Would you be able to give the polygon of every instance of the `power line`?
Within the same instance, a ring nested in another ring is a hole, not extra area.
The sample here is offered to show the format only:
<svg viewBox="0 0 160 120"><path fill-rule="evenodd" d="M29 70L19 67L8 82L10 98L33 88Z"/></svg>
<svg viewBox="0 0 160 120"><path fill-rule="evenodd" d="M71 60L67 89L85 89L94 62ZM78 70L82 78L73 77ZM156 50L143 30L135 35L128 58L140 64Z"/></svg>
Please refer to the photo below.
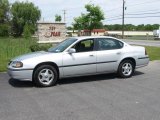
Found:
<svg viewBox="0 0 160 120"><path fill-rule="evenodd" d="M133 13L137 13L138 12L138 13L151 12L156 11L156 12L160 10L158 9L152 9L150 10L149 10L145 11L147 10L138 11L132 12L128 12L132 14Z"/></svg>
<svg viewBox="0 0 160 120"><path fill-rule="evenodd" d="M114 10L121 9L121 7L117 7L115 8L104 11L107 12L113 12Z"/></svg>
<svg viewBox="0 0 160 120"><path fill-rule="evenodd" d="M160 2L160 0L156 1L158 0L154 0L150 1L152 0L148 0L145 2L135 4L131 4L127 5L127 6L131 7L139 5L152 3L155 2ZM121 7L118 7L104 11L105 12L113 12L115 10L121 9ZM67 10L70 10L80 8L84 8L82 7L73 7L71 8L67 8ZM155 10L150 10L153 11L157 11ZM143 11L142 10L142 12L143 12ZM144 12L145 12L145 11L144 10Z"/></svg>
<svg viewBox="0 0 160 120"><path fill-rule="evenodd" d="M160 16L160 15L156 16L148 16L136 17L124 17L127 18L159 18ZM104 22L109 21L122 20L124 18L120 17L119 18L113 19L109 19L104 21Z"/></svg>
<svg viewBox="0 0 160 120"><path fill-rule="evenodd" d="M158 0L152 0L154 1L149 0L148 1L140 3L134 4L132 4L126 5L132 7L144 4L154 3L155 2L160 2L160 0L156 1ZM106 11L104 12L113 12L113 10L121 9L121 7L117 7Z"/></svg>
<svg viewBox="0 0 160 120"><path fill-rule="evenodd" d="M111 18L115 18L123 16L121 15L123 14L118 14L120 15L108 17L110 19Z"/></svg>
<svg viewBox="0 0 160 120"><path fill-rule="evenodd" d="M134 4L130 4L126 6L130 7L134 7L139 5L152 3L156 2L160 2L160 0L156 1L158 0L154 0L152 1L150 0L145 2ZM121 7L117 7L106 11L104 12L113 12L115 10L121 9ZM154 10L153 9L153 11L154 11ZM145 12L145 11L144 10L144 12Z"/></svg>
<svg viewBox="0 0 160 120"><path fill-rule="evenodd" d="M129 16L136 15L134 16L138 15L136 16L141 15L146 15L153 14L151 15L155 14L159 14L160 12L160 11L156 12L148 12L144 11L146 12L143 11L143 13L137 12L139 13L135 12L137 13L133 12L131 12L124 15L127 15ZM108 17L109 19L114 18L118 18L123 15L120 14L119 15ZM148 11L150 11L149 9ZM142 11L141 10L141 12L142 12Z"/></svg>
<svg viewBox="0 0 160 120"><path fill-rule="evenodd" d="M158 0L154 0L150 1L152 0L148 0L145 2L134 4L129 4L129 6L133 7L134 6L138 6L139 5L152 3L156 2L160 2L159 0L157 1Z"/></svg>
<svg viewBox="0 0 160 120"><path fill-rule="evenodd" d="M125 17L128 18L146 18L153 17L157 18L160 17L160 15L156 16L148 16L136 17Z"/></svg>
<svg viewBox="0 0 160 120"><path fill-rule="evenodd" d="M133 12L129 12L129 13L123 15L126 16L128 17L124 17L124 19L127 18L138 18L151 17L149 16L136 17L136 16L143 15L148 15L152 14L156 15L156 14L160 13L160 12L153 12L151 11L156 11L160 9L153 9L151 10L146 10L149 12L143 11L145 10L141 11L137 11L138 13ZM147 4L151 3L160 2L160 0L147 0L147 1L139 3L133 4L128 4L129 7L134 7L135 6ZM113 17L107 17L110 19L106 21L118 20L122 19L123 16L122 17L123 14L119 14L121 15L111 16ZM106 12L112 12L119 9L122 9L122 7L115 7L115 8L105 11ZM67 17L67 19L73 18L75 17ZM78 9L76 8L72 8L74 7L70 8L68 9ZM144 12L142 13L139 12ZM123 20L122 23L123 25ZM126 0L122 0L124 1ZM80 8L79 6L78 8ZM125 10L125 7L124 8ZM132 17L129 17L130 16Z"/></svg>
<svg viewBox="0 0 160 120"><path fill-rule="evenodd" d="M151 13L141 13L133 14L135 13L131 14L124 14L127 15L146 15L153 14L151 15L155 14L159 14L160 12L153 12Z"/></svg>

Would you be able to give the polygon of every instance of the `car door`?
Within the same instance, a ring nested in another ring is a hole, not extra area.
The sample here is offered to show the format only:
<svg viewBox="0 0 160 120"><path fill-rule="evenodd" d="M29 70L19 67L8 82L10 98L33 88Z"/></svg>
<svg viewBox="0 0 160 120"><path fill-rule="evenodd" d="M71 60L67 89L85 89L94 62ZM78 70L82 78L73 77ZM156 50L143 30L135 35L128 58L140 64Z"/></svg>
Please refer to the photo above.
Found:
<svg viewBox="0 0 160 120"><path fill-rule="evenodd" d="M63 58L63 74L65 77L68 76L79 76L88 74L92 74L96 73L96 52L94 50L94 40L92 39L86 39L88 40L84 40L79 42L71 48L75 48L76 50L76 52L71 54L67 53L64 53Z"/></svg>
<svg viewBox="0 0 160 120"><path fill-rule="evenodd" d="M122 54L122 50L121 48L123 47L123 43L117 40L110 38L99 38L97 39L96 40L97 57L97 73L106 72L113 72L117 70L118 66L118 61L120 58Z"/></svg>

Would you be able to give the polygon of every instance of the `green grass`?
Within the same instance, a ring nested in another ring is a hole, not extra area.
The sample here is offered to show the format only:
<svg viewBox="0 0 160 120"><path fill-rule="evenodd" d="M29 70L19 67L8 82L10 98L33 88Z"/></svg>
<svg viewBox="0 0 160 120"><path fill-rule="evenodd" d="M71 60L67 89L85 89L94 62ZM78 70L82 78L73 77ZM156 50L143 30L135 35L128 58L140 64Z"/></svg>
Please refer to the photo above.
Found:
<svg viewBox="0 0 160 120"><path fill-rule="evenodd" d="M151 61L156 60L160 60L160 47L157 47L145 46L146 49Z"/></svg>
<svg viewBox="0 0 160 120"><path fill-rule="evenodd" d="M29 40L22 38L18 38L8 37L6 38L0 38L0 72L6 71L7 68L6 67L8 63L10 60L11 59L17 56L30 52L30 48L29 47L33 44L34 44L36 40L34 39L27 39Z"/></svg>

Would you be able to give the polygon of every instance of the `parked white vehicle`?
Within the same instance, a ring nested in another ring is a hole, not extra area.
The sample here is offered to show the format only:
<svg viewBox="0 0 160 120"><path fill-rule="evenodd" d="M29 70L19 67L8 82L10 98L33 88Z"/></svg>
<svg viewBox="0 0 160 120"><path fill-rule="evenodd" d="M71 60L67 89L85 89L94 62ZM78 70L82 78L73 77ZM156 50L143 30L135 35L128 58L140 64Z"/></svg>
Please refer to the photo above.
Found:
<svg viewBox="0 0 160 120"><path fill-rule="evenodd" d="M155 30L154 29L153 34L155 40L158 39L160 40L160 30Z"/></svg>
<svg viewBox="0 0 160 120"><path fill-rule="evenodd" d="M8 66L8 73L11 77L11 78L23 80L30 80L36 83L36 85L46 87L54 85L58 79L69 77L92 75L106 73L118 73L118 75L124 78L127 78L132 76L136 68L142 67L148 65L149 61L149 58L144 47L136 46L132 46L118 39L111 37L101 36L96 37L77 37L69 38L64 41L55 47L51 48L47 51L43 51L31 53L23 55L11 60Z"/></svg>

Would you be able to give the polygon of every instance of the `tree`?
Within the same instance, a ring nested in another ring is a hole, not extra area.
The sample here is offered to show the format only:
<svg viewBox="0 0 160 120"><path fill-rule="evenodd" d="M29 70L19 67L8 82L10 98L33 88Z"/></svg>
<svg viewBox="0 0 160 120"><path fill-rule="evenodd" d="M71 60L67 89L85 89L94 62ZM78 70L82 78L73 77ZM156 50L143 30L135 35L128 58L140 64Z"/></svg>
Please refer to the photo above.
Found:
<svg viewBox="0 0 160 120"><path fill-rule="evenodd" d="M73 25L74 29L80 30L84 29L88 29L89 28L88 24L89 26L87 16L86 15L82 13L81 16L80 16L76 18L74 18L74 22Z"/></svg>
<svg viewBox="0 0 160 120"><path fill-rule="evenodd" d="M152 31L153 30L153 26L149 24L145 25L145 30L148 31Z"/></svg>
<svg viewBox="0 0 160 120"><path fill-rule="evenodd" d="M91 30L101 28L103 27L103 25L101 21L104 20L104 14L100 7L98 6L93 5L95 4L86 4L85 7L87 11L87 13L85 14L82 13L81 16L80 16L76 18L74 18L74 24L73 22L74 29L87 29L91 31Z"/></svg>
<svg viewBox="0 0 160 120"><path fill-rule="evenodd" d="M62 19L61 16L56 14L55 17L55 21L57 22L61 22Z"/></svg>
<svg viewBox="0 0 160 120"><path fill-rule="evenodd" d="M9 4L8 0L0 0L0 36L8 36L9 34L9 13L10 7L9 9Z"/></svg>
<svg viewBox="0 0 160 120"><path fill-rule="evenodd" d="M73 30L73 27L69 26L68 25L67 30Z"/></svg>
<svg viewBox="0 0 160 120"><path fill-rule="evenodd" d="M153 24L153 30L155 30L159 29L159 24Z"/></svg>
<svg viewBox="0 0 160 120"><path fill-rule="evenodd" d="M85 5L85 7L88 13L86 15L86 19L88 19L88 26L89 30L96 29L97 28L101 28L103 26L101 21L104 20L104 14L100 8L99 6L94 6L94 4L89 4Z"/></svg>
<svg viewBox="0 0 160 120"><path fill-rule="evenodd" d="M154 25L148 24L147 25L141 24L136 26L136 25L129 24L125 24L124 27L126 31L134 31L132 30L137 31L151 31L159 29L159 24L152 24ZM113 25L104 25L104 28L107 30L116 30L114 31L119 30L120 31L122 27L122 25L120 24L115 24Z"/></svg>
<svg viewBox="0 0 160 120"><path fill-rule="evenodd" d="M36 7L33 3L29 2L15 2L12 6L11 10L12 16L12 34L17 37L22 35L24 28L24 27L27 23L28 26L33 26L29 29L32 34L35 32L36 28L36 24L39 19L40 19L41 15L41 13L38 7Z"/></svg>
<svg viewBox="0 0 160 120"><path fill-rule="evenodd" d="M25 24L23 32L24 36L24 38L28 39L31 38L31 33L30 26L27 24Z"/></svg>
<svg viewBox="0 0 160 120"><path fill-rule="evenodd" d="M139 24L141 25L136 26L136 30L139 31L144 31L145 29L145 25L143 24Z"/></svg>

